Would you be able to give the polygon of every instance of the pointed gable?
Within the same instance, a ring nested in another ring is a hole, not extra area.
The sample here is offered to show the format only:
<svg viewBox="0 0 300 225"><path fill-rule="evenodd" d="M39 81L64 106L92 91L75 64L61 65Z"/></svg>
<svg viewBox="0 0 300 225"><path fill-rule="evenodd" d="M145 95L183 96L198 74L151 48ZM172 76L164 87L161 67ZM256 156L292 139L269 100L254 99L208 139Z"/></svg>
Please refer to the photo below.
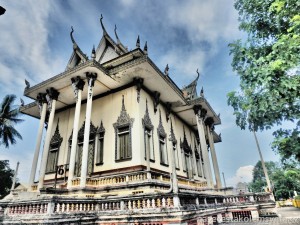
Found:
<svg viewBox="0 0 300 225"><path fill-rule="evenodd" d="M182 89L183 95L187 100L192 100L197 98L198 97L197 94L196 85L197 87L197 82L199 78L200 75L197 68L197 78L192 82L188 85L186 86Z"/></svg>
<svg viewBox="0 0 300 225"><path fill-rule="evenodd" d="M66 70L72 69L73 68L80 64L85 62L88 61L88 57L83 53L75 41L73 35L73 33L74 31L72 26L71 29L70 35L73 45L73 52L71 56L67 65Z"/></svg>
<svg viewBox="0 0 300 225"><path fill-rule="evenodd" d="M110 37L105 28L102 21L103 20L103 16L101 15L100 21L103 32L103 35L96 50L96 61L97 61L101 64L118 57L128 52L128 51L121 42L116 32L116 26L115 29L115 33L117 41L117 43Z"/></svg>

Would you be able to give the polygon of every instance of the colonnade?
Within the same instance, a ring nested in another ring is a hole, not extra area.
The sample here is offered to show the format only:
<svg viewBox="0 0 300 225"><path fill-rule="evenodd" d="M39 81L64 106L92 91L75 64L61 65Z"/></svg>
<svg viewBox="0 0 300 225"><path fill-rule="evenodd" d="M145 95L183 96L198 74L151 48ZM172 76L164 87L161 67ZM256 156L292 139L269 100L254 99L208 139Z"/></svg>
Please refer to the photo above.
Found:
<svg viewBox="0 0 300 225"><path fill-rule="evenodd" d="M53 123L55 114L56 104L58 97L60 93L53 88L46 89L46 93L39 93L37 97L37 102L39 106L40 110L40 120L35 151L31 170L29 182L31 186L35 183L34 182L38 161L40 148L41 148L41 141L43 133L43 129L47 114L49 109L49 119L48 119L46 135L42 155L40 171L39 178L38 189L43 189L49 150L52 132ZM68 180L68 187L70 187L72 183L72 179L74 178L75 163L76 153L76 148L78 139L79 121L81 107L82 93L85 83L78 75L77 77L71 79L71 84L75 95L76 101L73 129L72 138L72 145L71 149L70 158ZM88 84L87 101L85 128L83 147L83 151L81 173L81 181L80 186L84 188L86 184L87 168L88 149L90 134L89 136L90 128L90 124L92 108L93 90L94 84L97 77L97 73L86 73L86 76ZM48 104L48 110L46 109Z"/></svg>
<svg viewBox="0 0 300 225"><path fill-rule="evenodd" d="M56 103L59 95L59 92L53 88L48 88L45 93L39 93L37 99L40 110L40 120L37 139L30 177L29 183L33 185L36 172L44 125L48 111L49 109L48 129L47 127L45 142L44 144L39 177L38 189L43 188L47 162L52 132L53 120L54 120ZM202 150L202 155L204 164L201 163L202 159L200 153L200 166L203 174L207 180L208 187L213 188L214 186L213 178L206 139L206 133L210 149L216 183L216 188L220 189L222 187L220 177L219 169L213 139L213 122L212 118L207 118L207 111L199 105L195 105L194 108L195 115L200 142L198 147ZM79 76L71 79L71 83L74 93L76 101L72 137L67 188L72 187L72 180L74 177L76 153L76 148L78 140L79 120L81 108L82 93L85 83ZM92 108L93 92L94 83L97 77L97 73L86 73L86 77L88 86L87 97L84 134L82 158L81 168L80 187L84 188L86 185L89 141L90 137L90 125ZM175 165L172 171L174 181L177 180ZM172 159L174 166L175 164L175 158L172 153ZM177 185L173 184L175 189L178 189ZM195 159L192 163L196 163Z"/></svg>

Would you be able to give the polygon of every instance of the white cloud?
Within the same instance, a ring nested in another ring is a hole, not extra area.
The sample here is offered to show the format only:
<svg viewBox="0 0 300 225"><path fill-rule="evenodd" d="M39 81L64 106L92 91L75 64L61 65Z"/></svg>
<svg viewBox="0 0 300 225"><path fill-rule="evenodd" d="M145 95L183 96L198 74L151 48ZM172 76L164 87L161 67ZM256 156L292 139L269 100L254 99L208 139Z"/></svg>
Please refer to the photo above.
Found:
<svg viewBox="0 0 300 225"><path fill-rule="evenodd" d="M31 0L27 1L13 1L5 2L5 7L8 11L0 18L0 26L2 31L0 37L0 70L1 68L0 78L2 81L0 85L2 90L7 92L25 87L24 80L25 78L30 81L34 81L33 83L40 81L40 77L47 78L55 72L57 67L61 67L61 60L57 57L52 57L50 48L48 42L48 20L52 7L51 2L45 1L38 2Z"/></svg>
<svg viewBox="0 0 300 225"><path fill-rule="evenodd" d="M227 186L231 186L235 187L238 182L251 182L252 178L252 174L254 167L253 165L249 165L247 166L243 166L238 168L236 172L235 176L231 177L226 180Z"/></svg>
<svg viewBox="0 0 300 225"><path fill-rule="evenodd" d="M177 2L180 4L173 5L171 4L167 9L167 13L170 23L177 26L180 26L188 31L189 36L191 40L198 41L207 41L211 43L215 43L219 39L227 40L238 34L237 12L233 9L233 1L230 1L225 4L220 4L220 0L210 0L204 1L193 0L189 1L183 1Z"/></svg>

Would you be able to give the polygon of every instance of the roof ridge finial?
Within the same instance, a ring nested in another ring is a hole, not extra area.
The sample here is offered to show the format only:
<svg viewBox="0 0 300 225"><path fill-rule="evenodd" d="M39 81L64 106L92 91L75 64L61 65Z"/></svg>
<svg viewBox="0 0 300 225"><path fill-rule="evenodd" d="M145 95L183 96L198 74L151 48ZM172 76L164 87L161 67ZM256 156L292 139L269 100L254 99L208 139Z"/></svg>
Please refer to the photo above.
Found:
<svg viewBox="0 0 300 225"><path fill-rule="evenodd" d="M136 43L136 47L139 48L140 48L140 39L139 35L138 35Z"/></svg>
<svg viewBox="0 0 300 225"><path fill-rule="evenodd" d="M124 101L124 95L122 95L122 111L126 111Z"/></svg>
<svg viewBox="0 0 300 225"><path fill-rule="evenodd" d="M204 97L204 92L203 85L200 92L200 96L203 97Z"/></svg>
<svg viewBox="0 0 300 225"><path fill-rule="evenodd" d="M199 70L198 72L198 67L196 71L197 75L197 78L194 80L197 81L199 79L200 75Z"/></svg>
<svg viewBox="0 0 300 225"><path fill-rule="evenodd" d="M115 29L114 30L117 41L117 44L120 44L121 43L117 34L117 27L115 23Z"/></svg>
<svg viewBox="0 0 300 225"><path fill-rule="evenodd" d="M168 64L167 64L164 71L164 73L167 77L169 74L169 68Z"/></svg>
<svg viewBox="0 0 300 225"><path fill-rule="evenodd" d="M103 32L103 35L106 35L107 33L107 32L104 26L102 20L103 20L103 16L101 13L100 21Z"/></svg>
<svg viewBox="0 0 300 225"><path fill-rule="evenodd" d="M92 54L91 53L91 58L94 60L96 57L95 45L93 45Z"/></svg>
<svg viewBox="0 0 300 225"><path fill-rule="evenodd" d="M71 26L71 30L70 34L71 40L73 44L73 47L74 49L78 47L78 46L73 36L74 31L73 26Z"/></svg>
<svg viewBox="0 0 300 225"><path fill-rule="evenodd" d="M144 50L143 50L145 54L149 54L148 53L147 40L145 43Z"/></svg>

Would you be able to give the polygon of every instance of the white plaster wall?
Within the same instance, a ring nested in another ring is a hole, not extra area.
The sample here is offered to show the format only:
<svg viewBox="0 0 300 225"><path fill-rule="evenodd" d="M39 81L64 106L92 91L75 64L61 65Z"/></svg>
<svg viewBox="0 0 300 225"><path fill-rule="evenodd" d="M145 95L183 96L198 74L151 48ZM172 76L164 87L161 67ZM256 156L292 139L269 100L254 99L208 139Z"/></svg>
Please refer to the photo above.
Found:
<svg viewBox="0 0 300 225"><path fill-rule="evenodd" d="M105 129L104 144L104 164L99 166L94 165L94 172L98 172L116 169L141 165L146 166L144 143L144 133L142 121L146 111L146 98L148 102L148 110L153 126L153 144L154 148L155 162L150 162L150 167L170 173L172 169L171 165L172 161L171 155L172 151L172 144L169 140L171 128L171 119L172 121L173 129L177 142L177 146L179 161L179 166L180 170L177 170L177 174L186 178L186 174L183 170L183 161L180 146L180 140L183 141L184 134L183 127L184 127L187 140L194 152L194 145L195 137L194 133L189 130L189 128L180 121L176 115L171 114L168 123L166 119L166 112L163 105L159 104L156 114L154 111L153 99L149 94L141 89L139 104L137 101L137 94L136 87L132 87L98 99L93 100L91 119L94 126L99 127L102 120ZM134 119L132 130L132 159L127 161L115 162L115 131L113 125L117 120L120 115L122 104L122 95L124 95L124 101L126 110L130 117ZM54 124L52 134L54 133L58 119L59 117L59 128L63 141L59 152L58 165L62 165L67 162L69 142L68 141L72 132L74 120L75 107L55 114ZM159 109L161 112L162 123L167 135L166 139L168 154L168 167L160 164L159 142L157 130L159 123ZM82 104L79 122L79 129L81 128L85 119L86 104ZM46 179L54 178L54 174L45 176ZM199 181L200 179L197 175L194 178ZM96 156L96 147L95 149L95 158Z"/></svg>

